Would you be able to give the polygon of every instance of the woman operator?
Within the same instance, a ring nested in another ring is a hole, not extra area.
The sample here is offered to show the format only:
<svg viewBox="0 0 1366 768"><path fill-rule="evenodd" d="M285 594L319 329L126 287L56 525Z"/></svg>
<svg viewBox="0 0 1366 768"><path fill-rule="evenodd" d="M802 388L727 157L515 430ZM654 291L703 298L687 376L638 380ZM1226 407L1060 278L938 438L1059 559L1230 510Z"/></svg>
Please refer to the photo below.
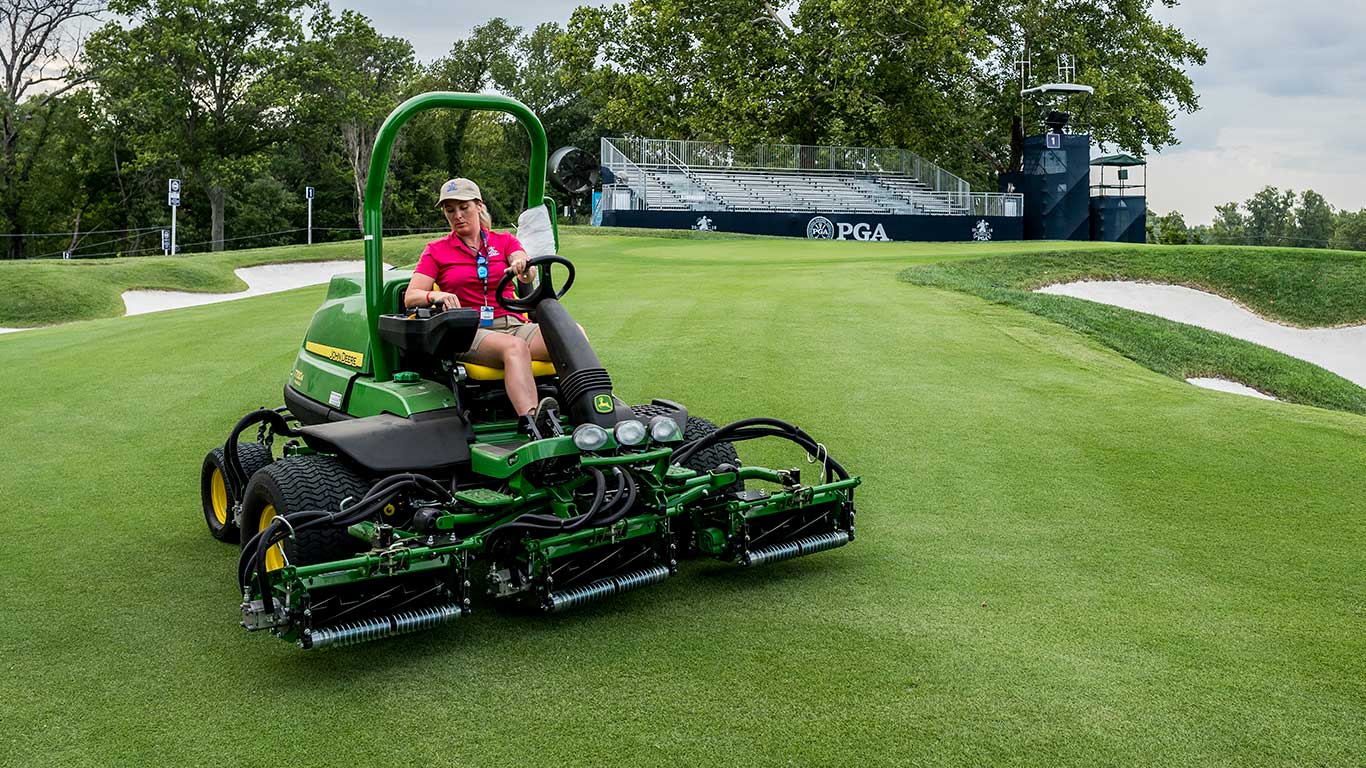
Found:
<svg viewBox="0 0 1366 768"><path fill-rule="evenodd" d="M511 234L494 232L479 187L470 179L456 178L443 183L437 204L451 227L450 235L427 243L404 295L405 307L439 305L446 309L472 307L480 310L480 324L469 351L457 356L458 360L503 369L505 390L519 418L519 427L534 438L541 437L536 425L541 412L556 406L549 397L538 406L531 362L550 359L538 325L502 308L493 292L507 269L513 271L521 283L530 283L532 276L527 267L528 257L520 242ZM505 295L512 299L514 290L510 283Z"/></svg>

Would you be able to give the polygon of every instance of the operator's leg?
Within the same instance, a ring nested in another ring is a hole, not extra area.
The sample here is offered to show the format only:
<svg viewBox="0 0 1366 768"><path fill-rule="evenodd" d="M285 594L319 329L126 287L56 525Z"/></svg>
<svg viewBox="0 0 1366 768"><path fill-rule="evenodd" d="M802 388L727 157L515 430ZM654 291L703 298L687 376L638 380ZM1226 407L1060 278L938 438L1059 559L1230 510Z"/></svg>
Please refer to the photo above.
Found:
<svg viewBox="0 0 1366 768"><path fill-rule="evenodd" d="M492 367L501 367L504 371L504 382L507 393L516 413L520 416L532 412L536 406L536 391L531 369L531 353L527 343L513 335L502 333L491 333L479 344L478 349L467 357L471 362Z"/></svg>

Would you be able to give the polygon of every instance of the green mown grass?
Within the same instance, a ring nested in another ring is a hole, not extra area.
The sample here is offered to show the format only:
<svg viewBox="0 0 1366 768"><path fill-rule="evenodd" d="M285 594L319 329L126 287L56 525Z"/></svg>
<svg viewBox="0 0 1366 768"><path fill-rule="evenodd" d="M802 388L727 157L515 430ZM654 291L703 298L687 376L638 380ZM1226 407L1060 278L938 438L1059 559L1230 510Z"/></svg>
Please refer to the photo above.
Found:
<svg viewBox="0 0 1366 768"><path fill-rule="evenodd" d="M246 290L246 285L233 273L234 269L273 263L363 259L363 243L358 240L302 246L289 246L164 257L147 257L65 261L49 259L13 262L0 261L0 327L33 327L95 318L123 316L125 308L120 295L125 291L142 289L224 293ZM414 264L424 243L437 235L426 234L384 238L385 255L391 264ZM647 230L645 237L676 239L703 239L711 241L761 239L756 236L683 230ZM618 228L561 227L567 238L611 237L626 234L642 236L640 229L634 233Z"/></svg>
<svg viewBox="0 0 1366 768"><path fill-rule="evenodd" d="M0 261L0 327L29 327L96 318L122 316L125 310L121 295L124 291L141 289L225 293L245 290L247 286L233 273L234 269L273 263L363 259L363 246L360 240L310 245L289 246L164 257L129 257L112 259ZM430 234L385 238L386 253L416 256Z"/></svg>
<svg viewBox="0 0 1366 768"><path fill-rule="evenodd" d="M1151 369L1176 378L1214 376L1234 380L1287 401L1366 414L1366 390L1313 364L1225 335L1141 313L1069 297L1035 293L1037 287L1079 280L1139 280L1183 285L1227 297L1274 321L1308 327L1350 325L1366 322L1366 257L1358 253L1299 249L1195 247L1138 247L1011 255L910 267L899 273L902 280L919 285L957 290L1035 313L1087 335Z"/></svg>
<svg viewBox="0 0 1366 768"><path fill-rule="evenodd" d="M717 422L764 414L801 424L862 478L858 540L846 548L751 571L696 560L668 581L565 616L540 618L484 612L439 630L315 655L236 627L235 549L209 539L198 508L199 461L246 409L278 403L281 384L323 287L144 316L106 319L0 337L0 365L9 370L0 417L0 606L0 756L13 765L947 765L1360 765L1366 745L1366 418L1209 392L1160 376L1049 320L964 294L897 281L907 265L1008 253L1029 245L949 246L588 236L565 238L580 275L567 299L628 401L670 396ZM800 452L762 440L741 445L744 460L779 467L803 463Z"/></svg>

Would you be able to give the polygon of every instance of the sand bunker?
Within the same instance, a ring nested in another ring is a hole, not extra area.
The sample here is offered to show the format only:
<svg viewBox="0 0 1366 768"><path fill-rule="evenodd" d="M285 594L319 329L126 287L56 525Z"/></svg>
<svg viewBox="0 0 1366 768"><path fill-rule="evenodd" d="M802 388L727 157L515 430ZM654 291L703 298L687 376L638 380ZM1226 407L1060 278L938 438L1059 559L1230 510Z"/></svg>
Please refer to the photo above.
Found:
<svg viewBox="0 0 1366 768"><path fill-rule="evenodd" d="M1279 398L1274 397L1235 381L1225 379L1209 377L1186 378L1188 383L1201 387L1218 391L1242 395L1266 400L1279 401Z"/></svg>
<svg viewBox="0 0 1366 768"><path fill-rule="evenodd" d="M1121 307L1204 328L1256 343L1317 365L1366 388L1366 325L1338 328L1301 329L1275 323L1262 318L1228 299L1201 291L1179 286L1123 281L1082 281L1043 287L1038 292L1073 297Z"/></svg>
<svg viewBox="0 0 1366 768"><path fill-rule="evenodd" d="M275 264L235 269L234 273L248 285L246 290L234 293L220 294L146 290L125 291L122 295L127 315L136 315L172 309L222 302L325 283L337 274L364 271L364 261L326 261L321 262ZM31 328L0 328L0 334L29 330Z"/></svg>
<svg viewBox="0 0 1366 768"><path fill-rule="evenodd" d="M360 261L327 261L323 262L275 264L235 269L234 273L248 285L247 290L234 293L220 294L143 290L126 291L122 295L127 315L136 315L172 309L215 303L288 290L328 282L335 274L364 271L364 263Z"/></svg>

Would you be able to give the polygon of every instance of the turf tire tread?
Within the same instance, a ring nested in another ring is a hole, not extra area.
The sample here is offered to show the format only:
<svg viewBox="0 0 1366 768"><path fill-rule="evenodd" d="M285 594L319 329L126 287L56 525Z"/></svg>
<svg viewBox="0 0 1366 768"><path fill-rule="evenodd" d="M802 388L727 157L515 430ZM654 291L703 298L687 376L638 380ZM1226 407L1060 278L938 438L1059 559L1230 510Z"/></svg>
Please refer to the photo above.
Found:
<svg viewBox="0 0 1366 768"><path fill-rule="evenodd" d="M239 544L240 536L236 522L230 516L225 525L218 526L215 518L211 520L212 512L210 497L211 471L216 469L223 474L226 484L227 470L224 450L221 445L211 450L206 457L201 473L201 492L206 520L211 535L217 540ZM272 463L274 459L270 448L262 443L237 443L238 457L245 476L249 479L260 469ZM234 499L229 498L229 513L234 503Z"/></svg>
<svg viewBox="0 0 1366 768"><path fill-rule="evenodd" d="M288 458L275 462L253 477L246 494L243 517L244 521L259 521L260 512L267 503L274 505L277 513L286 515L305 510L338 511L342 501L350 497L357 501L369 490L369 484L333 456L308 455ZM364 543L349 535L344 528L329 526L316 526L297 533L294 541L285 541L285 554L293 565L307 565L340 559L365 549ZM256 525L247 524L242 535L244 545L256 532Z"/></svg>

